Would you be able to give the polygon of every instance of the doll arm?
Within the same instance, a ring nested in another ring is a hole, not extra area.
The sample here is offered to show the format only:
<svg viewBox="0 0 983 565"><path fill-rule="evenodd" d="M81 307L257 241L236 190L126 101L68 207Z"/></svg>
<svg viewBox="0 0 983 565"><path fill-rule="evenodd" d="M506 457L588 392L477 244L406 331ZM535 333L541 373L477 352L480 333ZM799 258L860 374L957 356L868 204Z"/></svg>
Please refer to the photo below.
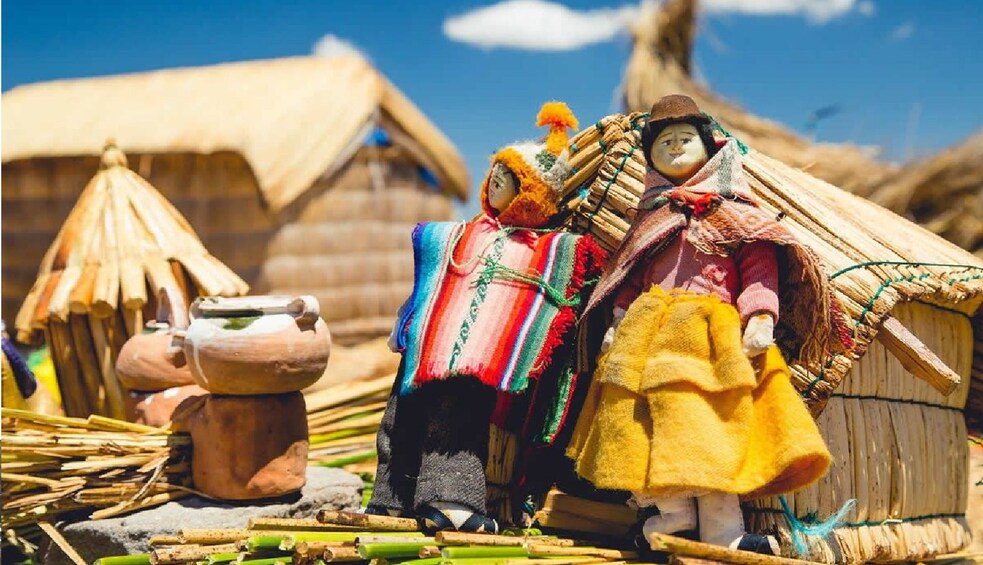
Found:
<svg viewBox="0 0 983 565"><path fill-rule="evenodd" d="M752 317L758 314L769 314L776 324L779 316L778 279L778 265L775 244L764 241L758 241L746 245L739 249L735 257L741 280L741 290L735 302L743 324L747 324Z"/></svg>
<svg viewBox="0 0 983 565"><path fill-rule="evenodd" d="M628 276L615 295L613 311L613 319L603 338L600 348L600 352L603 353L609 349L614 338L614 335L624 316L628 308L631 304L640 294L642 285L642 274L636 270Z"/></svg>
<svg viewBox="0 0 983 565"><path fill-rule="evenodd" d="M774 341L774 327L777 322L779 309L778 290L778 269L775 245L769 242L759 241L743 246L735 257L739 268L742 289L737 299L737 307L745 327L743 338L743 345L746 354L753 357L765 352Z"/></svg>

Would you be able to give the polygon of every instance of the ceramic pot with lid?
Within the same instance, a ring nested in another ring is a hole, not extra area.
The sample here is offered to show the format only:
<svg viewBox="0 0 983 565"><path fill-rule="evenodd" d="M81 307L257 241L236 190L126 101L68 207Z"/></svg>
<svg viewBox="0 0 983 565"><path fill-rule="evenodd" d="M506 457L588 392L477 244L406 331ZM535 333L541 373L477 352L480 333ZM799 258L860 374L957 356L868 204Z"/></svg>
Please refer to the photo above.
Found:
<svg viewBox="0 0 983 565"><path fill-rule="evenodd" d="M319 304L313 296L246 296L233 298L205 297L196 299L190 309L190 323L183 335L183 349L194 378L201 387L215 394L237 395L277 394L298 391L312 384L323 375L330 352L331 342L327 326L319 316Z"/></svg>

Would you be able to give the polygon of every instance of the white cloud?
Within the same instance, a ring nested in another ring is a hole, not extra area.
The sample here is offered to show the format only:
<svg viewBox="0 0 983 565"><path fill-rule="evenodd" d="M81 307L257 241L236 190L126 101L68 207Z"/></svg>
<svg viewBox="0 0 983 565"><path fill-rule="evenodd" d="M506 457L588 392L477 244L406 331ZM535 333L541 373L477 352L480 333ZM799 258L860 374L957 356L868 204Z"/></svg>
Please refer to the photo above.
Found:
<svg viewBox="0 0 983 565"><path fill-rule="evenodd" d="M890 35L891 40L899 42L906 40L912 37L916 30L915 24L909 21L899 26L892 31Z"/></svg>
<svg viewBox="0 0 983 565"><path fill-rule="evenodd" d="M815 23L825 23L832 19L842 16L856 9L862 12L870 9L864 4L870 4L870 1L842 0L706 0L701 3L702 10L708 14L738 14L756 16L772 16L776 15L793 16L804 16L809 20Z"/></svg>
<svg viewBox="0 0 983 565"><path fill-rule="evenodd" d="M368 60L368 57L359 49L355 45L348 41L340 38L333 34L326 34L317 41L313 47L312 52L313 55L325 57L334 57L353 54L358 55Z"/></svg>
<svg viewBox="0 0 983 565"><path fill-rule="evenodd" d="M540 51L567 51L610 40L626 30L630 23L639 15L642 8L638 6L628 6L588 10L576 10L548 0L505 0L448 18L443 23L443 32L450 39L482 48L509 48ZM824 23L854 11L870 17L877 9L872 0L704 0L699 4L705 14L738 14L752 16L802 16L815 23ZM642 6L653 4L653 0L642 0Z"/></svg>
<svg viewBox="0 0 983 565"><path fill-rule="evenodd" d="M547 0L506 0L501 2L448 18L443 25L444 35L453 40L488 49L502 47L540 51L567 51L610 40L625 30L638 11L638 7L630 6L616 8L579 11Z"/></svg>
<svg viewBox="0 0 983 565"><path fill-rule="evenodd" d="M857 7L858 11L863 15L868 17L874 15L876 11L876 5L872 1L868 0L864 0L859 3Z"/></svg>

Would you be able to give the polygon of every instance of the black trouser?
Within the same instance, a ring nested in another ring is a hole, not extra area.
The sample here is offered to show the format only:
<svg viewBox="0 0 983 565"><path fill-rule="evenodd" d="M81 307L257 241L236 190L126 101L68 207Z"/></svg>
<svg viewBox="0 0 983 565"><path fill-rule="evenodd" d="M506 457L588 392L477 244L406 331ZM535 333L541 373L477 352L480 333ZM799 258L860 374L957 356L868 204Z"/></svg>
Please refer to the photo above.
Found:
<svg viewBox="0 0 983 565"><path fill-rule="evenodd" d="M378 463L375 487L369 504L411 513L430 503L437 501L461 504L486 515L486 466L488 458L489 425L496 398L495 390L471 378L455 377L425 384L418 390L404 396L399 395L400 379L397 375L377 436Z"/></svg>

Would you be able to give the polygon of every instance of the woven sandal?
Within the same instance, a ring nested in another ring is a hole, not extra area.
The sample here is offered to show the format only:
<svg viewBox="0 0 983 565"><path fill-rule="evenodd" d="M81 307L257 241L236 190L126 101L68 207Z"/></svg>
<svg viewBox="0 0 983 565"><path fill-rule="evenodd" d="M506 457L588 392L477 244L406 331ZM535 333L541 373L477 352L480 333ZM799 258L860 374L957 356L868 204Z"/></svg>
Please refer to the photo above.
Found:
<svg viewBox="0 0 983 565"><path fill-rule="evenodd" d="M457 531L475 533L486 533L497 534L499 530L498 522L475 511L458 529L446 515L437 508L428 505L421 508L417 515L417 520L421 530L428 533L440 531Z"/></svg>

